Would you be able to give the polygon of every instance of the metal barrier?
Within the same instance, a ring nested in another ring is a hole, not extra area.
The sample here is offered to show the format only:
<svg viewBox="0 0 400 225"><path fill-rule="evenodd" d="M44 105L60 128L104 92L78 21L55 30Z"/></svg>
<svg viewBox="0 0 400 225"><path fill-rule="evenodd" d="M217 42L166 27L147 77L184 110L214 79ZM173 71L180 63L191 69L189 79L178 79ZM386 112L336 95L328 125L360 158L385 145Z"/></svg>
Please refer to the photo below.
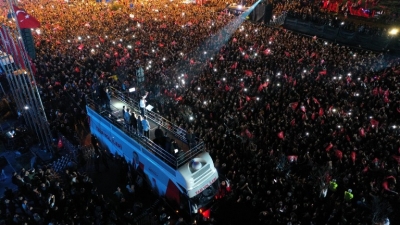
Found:
<svg viewBox="0 0 400 225"><path fill-rule="evenodd" d="M301 19L293 18L289 16L285 16L284 27L287 29L302 33L313 36L315 36L347 45L358 47L375 51L379 51L386 50L393 41L392 39L386 36L382 36L363 34L356 32L350 32L343 29L339 27L338 28L326 25L321 25L315 24L309 21L305 21Z"/></svg>
<svg viewBox="0 0 400 225"><path fill-rule="evenodd" d="M282 14L277 17L276 17L266 25L270 26L277 27L278 27L284 24L285 21L287 16L287 12L285 10Z"/></svg>
<svg viewBox="0 0 400 225"><path fill-rule="evenodd" d="M162 148L149 139L145 137L139 136L136 133L127 131L126 130L122 121L119 121L117 117L113 116L112 112L114 112L118 109L111 105L111 109L105 109L99 104L91 98L86 98L87 105L93 110L100 116L110 122L113 125L108 129L112 129L115 132L122 132L127 135L138 143L144 151L151 153L173 168L177 168L181 166L186 163L205 150L205 146L203 142L201 142L194 147L190 149L182 154L177 156L173 155ZM171 127L178 127L160 116L156 113L151 114L147 114L149 119L159 125L166 124L159 121L168 122ZM123 100L123 102L127 104L127 106L136 111L138 111L138 106L137 102L133 101L129 101ZM112 97L115 97L120 100L122 100L116 97L114 92L112 92ZM187 133L182 128L181 131ZM123 98L126 99L126 96Z"/></svg>

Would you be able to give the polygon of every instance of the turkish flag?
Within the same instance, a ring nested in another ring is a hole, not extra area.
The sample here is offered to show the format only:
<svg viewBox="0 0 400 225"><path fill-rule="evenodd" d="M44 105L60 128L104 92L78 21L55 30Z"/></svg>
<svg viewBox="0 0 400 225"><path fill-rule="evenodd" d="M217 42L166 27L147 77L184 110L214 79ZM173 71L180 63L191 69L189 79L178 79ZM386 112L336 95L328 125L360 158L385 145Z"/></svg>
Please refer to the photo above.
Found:
<svg viewBox="0 0 400 225"><path fill-rule="evenodd" d="M365 137L365 132L364 128L361 128L360 131L360 135L361 137Z"/></svg>
<svg viewBox="0 0 400 225"><path fill-rule="evenodd" d="M39 28L40 26L40 22L35 18L30 15L23 9L16 7L18 6L13 5L13 9L14 9L17 20L20 28Z"/></svg>
<svg viewBox="0 0 400 225"><path fill-rule="evenodd" d="M244 73L245 71L245 75L251 77L253 74L254 73L250 70L245 70Z"/></svg>
<svg viewBox="0 0 400 225"><path fill-rule="evenodd" d="M328 152L329 150L330 152L330 150L333 146L332 142L331 144L330 142L329 144L326 148L325 150Z"/></svg>
<svg viewBox="0 0 400 225"><path fill-rule="evenodd" d="M321 116L321 118L324 114L324 110L325 109L321 108L319 110L319 116Z"/></svg>
<svg viewBox="0 0 400 225"><path fill-rule="evenodd" d="M282 131L278 133L278 137L281 139L284 139L284 132Z"/></svg>
<svg viewBox="0 0 400 225"><path fill-rule="evenodd" d="M231 69L236 69L238 64L238 62L235 62L232 66L231 64Z"/></svg>
<svg viewBox="0 0 400 225"><path fill-rule="evenodd" d="M378 126L379 124L379 122L377 120L373 119L371 119L370 122L372 126Z"/></svg>
<svg viewBox="0 0 400 225"><path fill-rule="evenodd" d="M335 154L337 158L338 157L340 161L342 159L343 155L342 151L338 150L335 150Z"/></svg>
<svg viewBox="0 0 400 225"><path fill-rule="evenodd" d="M354 152L351 152L351 158L354 164L356 160L356 152L352 151Z"/></svg>
<svg viewBox="0 0 400 225"><path fill-rule="evenodd" d="M298 102L295 102L291 103L291 106L292 110L296 110L297 106L298 106Z"/></svg>
<svg viewBox="0 0 400 225"><path fill-rule="evenodd" d="M82 50L84 48L84 44L80 44L78 47L79 50Z"/></svg>

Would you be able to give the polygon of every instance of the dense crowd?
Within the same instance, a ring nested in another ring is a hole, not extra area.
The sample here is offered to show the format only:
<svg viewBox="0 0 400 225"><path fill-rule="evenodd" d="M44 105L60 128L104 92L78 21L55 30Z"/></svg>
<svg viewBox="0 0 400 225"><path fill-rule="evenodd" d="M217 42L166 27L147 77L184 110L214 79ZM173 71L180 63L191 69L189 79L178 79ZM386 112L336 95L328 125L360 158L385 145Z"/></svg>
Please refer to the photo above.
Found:
<svg viewBox="0 0 400 225"><path fill-rule="evenodd" d="M364 21L360 21L348 20L348 13L345 9L341 10L339 14L328 13L322 9L319 1L314 1L314 3L307 1L274 1L274 15L278 16L284 12L287 12L287 15L291 17L300 19L304 21L309 21L315 24L320 25L324 25L343 29L347 31L355 32L363 34L374 35L387 35L388 31L386 27L382 26L374 26L369 23Z"/></svg>
<svg viewBox="0 0 400 225"><path fill-rule="evenodd" d="M186 130L193 130L196 136L204 140L219 172L221 180L229 179L233 188L233 206L257 212L261 224L371 224L385 224L391 213L390 205L398 205L399 198L397 182L400 161L399 122L400 109L398 75L400 71L400 59L391 55L346 47L318 39L299 35L283 29L268 28L219 12L226 4L204 7L167 1L137 3L133 8L124 7L114 10L102 4L71 4L30 1L22 4L42 22L41 33L34 36L37 41L36 74L45 108L54 129L70 135L85 125L85 96L100 93L99 88L112 86L126 92L132 86L142 93L149 91L149 100L162 115ZM142 66L146 79L138 86L136 70Z"/></svg>

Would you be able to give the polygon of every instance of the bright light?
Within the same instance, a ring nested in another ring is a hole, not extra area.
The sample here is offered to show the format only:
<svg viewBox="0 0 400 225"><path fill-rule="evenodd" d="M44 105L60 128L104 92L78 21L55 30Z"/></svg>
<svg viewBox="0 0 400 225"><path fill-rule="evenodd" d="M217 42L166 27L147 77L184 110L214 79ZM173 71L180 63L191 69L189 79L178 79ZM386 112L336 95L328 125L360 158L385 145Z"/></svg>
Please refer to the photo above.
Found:
<svg viewBox="0 0 400 225"><path fill-rule="evenodd" d="M325 45L329 44L325 41L324 44Z"/></svg>
<svg viewBox="0 0 400 225"><path fill-rule="evenodd" d="M191 117L190 115L189 120L193 120L194 119L192 115Z"/></svg>
<svg viewBox="0 0 400 225"><path fill-rule="evenodd" d="M139 28L141 26L139 22L137 25Z"/></svg>
<svg viewBox="0 0 400 225"><path fill-rule="evenodd" d="M227 79L224 78L221 80L225 81Z"/></svg>
<svg viewBox="0 0 400 225"><path fill-rule="evenodd" d="M200 87L197 88L199 92L201 89Z"/></svg>
<svg viewBox="0 0 400 225"><path fill-rule="evenodd" d="M205 54L207 54L206 50L204 53Z"/></svg>
<svg viewBox="0 0 400 225"><path fill-rule="evenodd" d="M90 36L87 36L88 39L90 39Z"/></svg>
<svg viewBox="0 0 400 225"><path fill-rule="evenodd" d="M93 49L91 49L91 52L94 53L96 51Z"/></svg>
<svg viewBox="0 0 400 225"><path fill-rule="evenodd" d="M135 87L131 88L129 88L129 90L130 94L131 92L135 92L136 88L135 90Z"/></svg>
<svg viewBox="0 0 400 225"><path fill-rule="evenodd" d="M164 57L163 60L164 61L167 59Z"/></svg>
<svg viewBox="0 0 400 225"><path fill-rule="evenodd" d="M127 48L131 49L133 47L130 45L128 45Z"/></svg>
<svg viewBox="0 0 400 225"><path fill-rule="evenodd" d="M333 112L336 112L336 109L332 109Z"/></svg>
<svg viewBox="0 0 400 225"><path fill-rule="evenodd" d="M29 106L24 106L24 109L27 110L29 109Z"/></svg>
<svg viewBox="0 0 400 225"><path fill-rule="evenodd" d="M351 73L348 73L347 76L351 76Z"/></svg>
<svg viewBox="0 0 400 225"><path fill-rule="evenodd" d="M202 103L205 105L208 103L205 101Z"/></svg>
<svg viewBox="0 0 400 225"><path fill-rule="evenodd" d="M258 102L259 98L259 97L257 97L256 99Z"/></svg>
<svg viewBox="0 0 400 225"><path fill-rule="evenodd" d="M82 37L78 36L78 40L81 40L81 38Z"/></svg>
<svg viewBox="0 0 400 225"><path fill-rule="evenodd" d="M122 42L124 40L121 39L118 41Z"/></svg>
<svg viewBox="0 0 400 225"><path fill-rule="evenodd" d="M389 30L389 35L392 35L393 36L398 34L399 30L400 29L395 28L391 28L393 29Z"/></svg>
<svg viewBox="0 0 400 225"><path fill-rule="evenodd" d="M185 83L184 79L180 80L182 81L182 84L186 84Z"/></svg>
<svg viewBox="0 0 400 225"><path fill-rule="evenodd" d="M70 40L67 40L68 43L70 43Z"/></svg>
<svg viewBox="0 0 400 225"><path fill-rule="evenodd" d="M38 28L34 31L39 35L41 34L41 30Z"/></svg>
<svg viewBox="0 0 400 225"><path fill-rule="evenodd" d="M99 46L100 45L96 45L97 49Z"/></svg>
<svg viewBox="0 0 400 225"><path fill-rule="evenodd" d="M244 91L247 92L247 88L244 88Z"/></svg>
<svg viewBox="0 0 400 225"><path fill-rule="evenodd" d="M134 18L134 14L130 14L129 16L130 18Z"/></svg>
<svg viewBox="0 0 400 225"><path fill-rule="evenodd" d="M393 125L392 128L395 129L398 127L395 125Z"/></svg>
<svg viewBox="0 0 400 225"><path fill-rule="evenodd" d="M277 86L280 86L280 83L278 83Z"/></svg>
<svg viewBox="0 0 400 225"><path fill-rule="evenodd" d="M177 88L180 86L176 85L176 89Z"/></svg>

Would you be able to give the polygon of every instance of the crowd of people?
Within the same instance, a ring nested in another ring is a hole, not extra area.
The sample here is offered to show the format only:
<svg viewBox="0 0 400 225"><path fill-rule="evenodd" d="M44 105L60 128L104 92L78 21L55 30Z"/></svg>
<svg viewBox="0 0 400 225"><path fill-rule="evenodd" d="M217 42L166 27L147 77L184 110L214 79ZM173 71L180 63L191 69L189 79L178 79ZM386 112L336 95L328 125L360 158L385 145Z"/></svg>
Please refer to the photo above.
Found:
<svg viewBox="0 0 400 225"><path fill-rule="evenodd" d="M37 57L34 61L37 69L36 75L45 109L54 131L60 130L65 134L71 135L87 126L85 111L85 95L98 95L102 88L111 86L126 92L133 86L138 93L149 92L148 99L159 113L182 128L191 131L205 142L222 180L229 179L233 189L232 206L257 212L259 224L371 224L385 224L392 217L391 210L399 201L397 180L400 167L399 119L400 109L398 75L400 71L400 58L382 53L350 48L313 37L303 36L284 29L268 28L222 12L226 4L215 4L211 7L183 4L173 1L162 1L137 3L132 7L113 7L103 4L74 2L31 1L20 4L41 21L43 27L35 34ZM45 191L43 204L51 211L51 194L55 195L56 204L63 195ZM90 202L88 188L79 186L74 193ZM136 74L138 68L144 68L145 80L138 85ZM97 215L95 199L90 207L93 216ZM55 187L44 179L41 183L50 189ZM24 196L28 203L34 199ZM82 211L86 205L78 205ZM226 224L221 217L218 222Z"/></svg>

